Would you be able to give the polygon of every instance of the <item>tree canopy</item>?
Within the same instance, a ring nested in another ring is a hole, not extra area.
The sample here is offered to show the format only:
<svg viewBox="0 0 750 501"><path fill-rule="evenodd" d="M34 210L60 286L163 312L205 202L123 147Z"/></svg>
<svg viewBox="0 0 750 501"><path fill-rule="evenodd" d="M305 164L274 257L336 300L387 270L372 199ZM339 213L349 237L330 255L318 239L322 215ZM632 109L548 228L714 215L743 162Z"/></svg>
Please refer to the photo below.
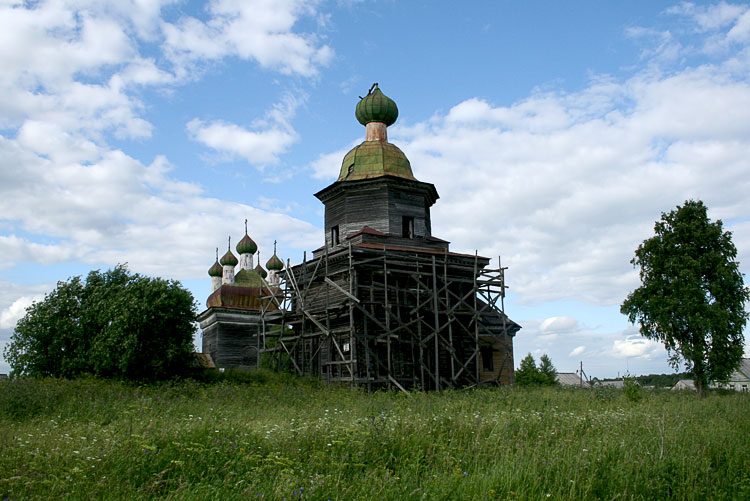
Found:
<svg viewBox="0 0 750 501"><path fill-rule="evenodd" d="M26 315L18 322L3 355L16 375L72 377L86 373L106 377L133 379L160 379L183 373L191 361L196 312L192 294L175 281L147 277L129 273L125 265L120 265L103 273L97 270L89 273L85 281L78 276L61 283L40 302L35 303L27 309Z"/></svg>
<svg viewBox="0 0 750 501"><path fill-rule="evenodd" d="M553 385L557 384L556 377L557 373L549 357L544 353L540 358L540 363L538 367L533 356L529 352L528 355L522 359L519 369L515 371L515 383L520 386L539 385Z"/></svg>
<svg viewBox="0 0 750 501"><path fill-rule="evenodd" d="M744 343L743 331L748 315L743 308L750 295L750 291L745 287L736 257L737 251L732 241L730 232L724 232L721 220L713 222L708 218L706 206L700 201L687 200L683 206L662 215L654 227L655 235L642 243L637 249L632 264L640 269L641 286L632 292L621 305L621 312L627 315L630 322L640 324L640 332L645 337L663 342L670 356L670 362L677 370L682 363L692 372L698 393L703 394L709 380L725 380L738 366L743 355Z"/></svg>

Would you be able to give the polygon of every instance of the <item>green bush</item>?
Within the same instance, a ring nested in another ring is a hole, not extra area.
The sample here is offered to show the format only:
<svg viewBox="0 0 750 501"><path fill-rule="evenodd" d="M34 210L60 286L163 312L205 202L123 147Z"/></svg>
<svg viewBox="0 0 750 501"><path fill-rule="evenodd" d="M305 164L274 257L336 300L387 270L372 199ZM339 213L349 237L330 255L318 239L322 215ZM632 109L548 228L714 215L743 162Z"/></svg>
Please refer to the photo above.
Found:
<svg viewBox="0 0 750 501"><path fill-rule="evenodd" d="M627 399L632 402L636 402L641 400L642 396L643 389L638 382L636 377L626 374L623 378L623 392Z"/></svg>
<svg viewBox="0 0 750 501"><path fill-rule="evenodd" d="M553 386L558 384L556 379L557 373L548 355L544 354L540 357L540 363L538 367L531 353L529 353L521 362L519 369L515 371L515 383L520 386L545 385Z"/></svg>
<svg viewBox="0 0 750 501"><path fill-rule="evenodd" d="M10 342L4 350L4 356L11 366L13 375L72 377L84 374L127 379L162 379L185 373L192 359L196 312L192 295L177 282L129 273L125 265L120 265L103 273L97 270L89 273L84 282L79 276L61 283L40 302L34 303L16 326Z"/></svg>

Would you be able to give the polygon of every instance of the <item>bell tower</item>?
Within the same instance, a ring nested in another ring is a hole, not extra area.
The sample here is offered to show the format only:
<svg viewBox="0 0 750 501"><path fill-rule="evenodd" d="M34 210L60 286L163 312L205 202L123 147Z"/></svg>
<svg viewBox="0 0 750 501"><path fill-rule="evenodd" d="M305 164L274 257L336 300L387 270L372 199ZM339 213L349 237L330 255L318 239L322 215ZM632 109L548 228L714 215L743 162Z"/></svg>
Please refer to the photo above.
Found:
<svg viewBox="0 0 750 501"><path fill-rule="evenodd" d="M364 141L346 154L343 160L339 176L335 182L314 195L325 204L325 220L326 246L330 249L340 248L356 237L356 243L364 241L379 242L386 240L391 244L396 244L417 248L448 249L448 242L432 237L431 230L430 208L439 197L434 184L421 182L414 177L409 160L399 148L388 141L387 128L395 122L398 116L398 109L395 102L384 94L375 82L367 94L356 106L355 117L366 128Z"/></svg>

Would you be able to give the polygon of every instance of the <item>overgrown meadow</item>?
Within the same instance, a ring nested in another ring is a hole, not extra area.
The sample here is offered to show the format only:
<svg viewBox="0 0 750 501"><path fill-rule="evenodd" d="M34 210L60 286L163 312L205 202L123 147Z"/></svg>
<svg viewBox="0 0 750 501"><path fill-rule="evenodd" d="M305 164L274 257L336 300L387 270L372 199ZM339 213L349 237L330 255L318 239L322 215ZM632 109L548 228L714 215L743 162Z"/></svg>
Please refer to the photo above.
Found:
<svg viewBox="0 0 750 501"><path fill-rule="evenodd" d="M357 389L325 387L316 382L262 372L205 382L190 380L145 386L92 379L64 380L20 380L0 382L0 499L350 499L750 499L750 397L738 394L714 394L700 400L690 393L661 391L628 395L615 389L501 388L408 395L384 392L369 395Z"/></svg>

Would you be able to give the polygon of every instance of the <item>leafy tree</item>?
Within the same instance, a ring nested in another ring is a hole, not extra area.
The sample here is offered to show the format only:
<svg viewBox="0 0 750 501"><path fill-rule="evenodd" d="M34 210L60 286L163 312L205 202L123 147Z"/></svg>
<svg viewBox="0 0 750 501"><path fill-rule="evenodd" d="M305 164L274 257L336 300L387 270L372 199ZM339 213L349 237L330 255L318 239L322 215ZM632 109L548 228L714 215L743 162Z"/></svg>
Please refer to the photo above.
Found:
<svg viewBox="0 0 750 501"><path fill-rule="evenodd" d="M750 297L750 291L745 287L736 257L737 251L731 239L731 233L722 231L722 221L711 222L707 216L707 209L702 202L689 200L683 206L662 215L655 225L655 235L642 243L637 249L632 264L640 269L641 286L631 293L620 307L631 323L640 322L640 333L645 337L663 342L670 356L670 362L676 370L683 361L688 370L692 370L696 389L704 395L708 380L724 380L739 366L743 352L743 331L748 315L743 306Z"/></svg>
<svg viewBox="0 0 750 501"><path fill-rule="evenodd" d="M537 367L535 360L530 352L521 362L519 369L515 371L515 383L520 386L541 385L552 385L557 384L556 379L556 371L549 357L545 354L541 356L539 367Z"/></svg>
<svg viewBox="0 0 750 501"><path fill-rule="evenodd" d="M515 371L515 383L520 386L534 385L539 383L539 375L536 363L530 352L521 362L519 369Z"/></svg>
<svg viewBox="0 0 750 501"><path fill-rule="evenodd" d="M97 270L89 273L84 283L78 276L61 283L40 302L34 303L17 324L10 342L4 351L4 356L11 366L13 373L19 375L72 377L86 373L107 377L134 379L166 378L184 372L190 362L193 349L192 341L195 330L194 322L196 313L192 295L177 282L129 273L126 266L119 265L103 274Z"/></svg>
<svg viewBox="0 0 750 501"><path fill-rule="evenodd" d="M541 384L548 385L556 385L557 381L556 376L557 376L557 372L550 359L547 354L543 354L540 358L539 373Z"/></svg>

